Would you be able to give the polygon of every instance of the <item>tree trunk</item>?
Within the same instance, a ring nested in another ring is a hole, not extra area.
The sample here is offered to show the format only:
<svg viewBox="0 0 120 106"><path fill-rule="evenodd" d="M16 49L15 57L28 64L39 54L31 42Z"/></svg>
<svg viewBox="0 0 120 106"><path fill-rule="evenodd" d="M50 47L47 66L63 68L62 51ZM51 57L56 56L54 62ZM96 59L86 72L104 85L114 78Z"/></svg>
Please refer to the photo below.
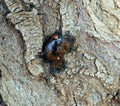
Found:
<svg viewBox="0 0 120 106"><path fill-rule="evenodd" d="M120 1L118 0L53 0L0 0L0 96L0 106L64 106L116 106L120 105ZM71 35L75 37L76 41L75 42L76 49L70 53L65 55L65 60L67 63L67 68L63 72L53 75L49 74L49 65L44 63L38 56L38 54L41 50L44 37L56 32L54 31L59 30L64 35L66 31L70 31Z"/></svg>

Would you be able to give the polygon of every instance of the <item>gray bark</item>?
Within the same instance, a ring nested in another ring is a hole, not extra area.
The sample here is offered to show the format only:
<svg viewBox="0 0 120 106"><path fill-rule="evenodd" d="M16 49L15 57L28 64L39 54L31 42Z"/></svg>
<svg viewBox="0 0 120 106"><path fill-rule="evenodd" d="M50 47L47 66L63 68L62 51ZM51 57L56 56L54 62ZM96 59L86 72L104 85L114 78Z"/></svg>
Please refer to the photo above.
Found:
<svg viewBox="0 0 120 106"><path fill-rule="evenodd" d="M9 106L97 106L120 106L120 1L118 0L50 0L46 1L42 0L0 0L0 96L0 106L7 104ZM63 36L67 30L76 38L75 46L78 47L74 51L64 56L67 63L68 67L62 72L53 76L49 74L49 66L42 61L37 55L41 51L43 39L46 36L56 31L57 30L62 31Z"/></svg>

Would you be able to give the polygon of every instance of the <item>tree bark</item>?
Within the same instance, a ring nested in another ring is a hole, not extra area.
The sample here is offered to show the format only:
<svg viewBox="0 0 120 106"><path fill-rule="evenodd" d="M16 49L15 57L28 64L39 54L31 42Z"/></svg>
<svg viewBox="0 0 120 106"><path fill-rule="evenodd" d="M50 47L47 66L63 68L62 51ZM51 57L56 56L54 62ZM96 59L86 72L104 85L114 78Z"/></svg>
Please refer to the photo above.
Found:
<svg viewBox="0 0 120 106"><path fill-rule="evenodd" d="M120 105L120 1L109 0L50 0L46 1L42 0L0 0L0 96L0 106L8 105L9 106L97 106L115 106ZM75 37L76 41L75 43L76 49L70 53L65 55L65 60L67 63L67 68L63 72L53 75L49 74L49 65L44 63L38 56L38 54L41 50L44 37L49 35L55 32L57 29L64 35L66 31L70 31L71 35Z"/></svg>

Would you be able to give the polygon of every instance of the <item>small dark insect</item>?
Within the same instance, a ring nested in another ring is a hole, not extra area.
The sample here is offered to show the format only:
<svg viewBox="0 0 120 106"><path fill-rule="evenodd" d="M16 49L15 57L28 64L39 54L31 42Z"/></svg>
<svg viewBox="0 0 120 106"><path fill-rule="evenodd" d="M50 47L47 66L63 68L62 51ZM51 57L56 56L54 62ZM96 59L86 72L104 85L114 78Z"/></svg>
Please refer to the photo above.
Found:
<svg viewBox="0 0 120 106"><path fill-rule="evenodd" d="M43 59L43 61L50 64L50 73L52 74L58 72L58 73L65 69L66 67L66 63L64 59L64 55L67 53L68 53L72 50L75 40L75 38L73 36L72 37L68 31L63 37L61 33L56 31L55 33L46 37L45 38L43 42L42 51L41 53L40 51L39 57Z"/></svg>

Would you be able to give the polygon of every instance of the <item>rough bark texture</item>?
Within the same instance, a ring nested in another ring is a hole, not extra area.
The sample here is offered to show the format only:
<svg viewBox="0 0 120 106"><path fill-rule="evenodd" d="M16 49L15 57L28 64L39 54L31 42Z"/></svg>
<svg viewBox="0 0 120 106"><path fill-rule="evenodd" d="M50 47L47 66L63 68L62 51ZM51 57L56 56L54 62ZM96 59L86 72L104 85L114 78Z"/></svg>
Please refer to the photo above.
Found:
<svg viewBox="0 0 120 106"><path fill-rule="evenodd" d="M4 106L6 104L9 106L97 106L120 106L120 0L4 0L0 0L0 96L0 106ZM41 59L38 58L37 54L41 51L42 43L42 39L47 35L52 34L56 30L62 31L63 35L66 31L70 31L73 36L77 39L75 45L77 46L76 50L69 54L64 57L67 62L68 68L66 68L64 72L57 74L54 76L50 75L48 71L49 67L48 65L43 63Z"/></svg>

